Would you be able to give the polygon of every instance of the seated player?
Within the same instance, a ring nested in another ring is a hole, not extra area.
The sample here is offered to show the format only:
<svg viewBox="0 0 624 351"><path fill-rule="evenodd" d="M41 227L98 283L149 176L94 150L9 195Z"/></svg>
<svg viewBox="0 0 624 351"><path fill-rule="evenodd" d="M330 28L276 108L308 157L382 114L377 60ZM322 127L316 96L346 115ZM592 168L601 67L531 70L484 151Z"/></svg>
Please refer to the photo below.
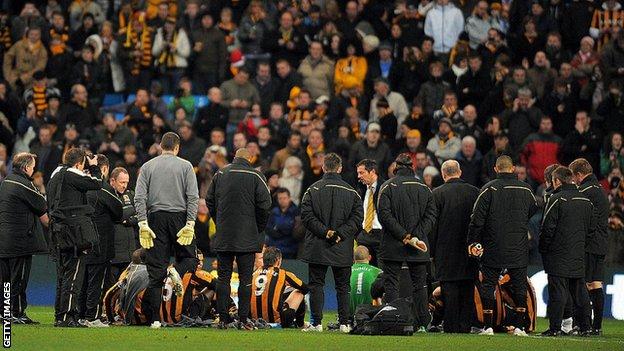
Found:
<svg viewBox="0 0 624 351"><path fill-rule="evenodd" d="M360 245L354 249L354 264L351 269L350 286L351 284L350 303L350 309L351 315L353 315L357 306L364 304L369 304L378 305L379 301L373 298L372 293L373 287L375 282L382 271L378 268L369 264L371 256L367 247Z"/></svg>
<svg viewBox="0 0 624 351"><path fill-rule="evenodd" d="M163 291L163 298L160 310L161 320L168 324L174 324L182 321L183 316L204 319L208 318L216 286L216 279L206 271L202 270L203 255L198 254L199 264L195 272L185 274L181 278L181 286L180 291L175 291L178 289L169 277L166 279ZM147 320L142 307L142 299L149 282L148 272L144 263L145 255L145 249L140 249L133 252L132 262L122 274L117 282L107 292L104 298L104 305L109 323L132 325L147 325Z"/></svg>
<svg viewBox="0 0 624 351"><path fill-rule="evenodd" d="M294 327L301 328L304 324L305 310L304 295L308 293L308 286L292 273L281 268L282 258L281 252L278 248L272 247L266 247L263 253L263 266L254 272L252 280L251 313L251 318L255 320L262 319L269 323L280 323L283 328L289 328Z"/></svg>
<svg viewBox="0 0 624 351"><path fill-rule="evenodd" d="M514 304L511 296L509 282L509 276L505 274L500 278L495 290L495 296L496 304L493 317L493 326L495 331L500 332L513 332L514 326L508 324L507 316L511 314L514 309ZM444 310L444 305L441 295L441 289L439 286L435 288L429 301L429 310L433 318L431 325L430 331L435 332L442 330L441 326L443 322ZM535 292L529 278L527 277L528 284L527 295L527 317L526 319L529 323L527 332L535 331L536 322L536 305ZM480 286L480 280L475 287L475 291L474 295L476 319L475 323L483 323L483 309L479 290Z"/></svg>

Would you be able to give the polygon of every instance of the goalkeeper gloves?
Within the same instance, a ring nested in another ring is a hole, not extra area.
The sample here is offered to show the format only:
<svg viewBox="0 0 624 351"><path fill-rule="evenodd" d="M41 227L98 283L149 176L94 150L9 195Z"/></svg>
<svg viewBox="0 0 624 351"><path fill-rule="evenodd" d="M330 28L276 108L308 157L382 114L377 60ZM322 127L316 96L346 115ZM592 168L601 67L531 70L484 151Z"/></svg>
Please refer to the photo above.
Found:
<svg viewBox="0 0 624 351"><path fill-rule="evenodd" d="M145 249L149 249L153 247L154 246L153 241L153 240L156 236L155 234L149 227L147 220L143 220L138 223L139 227L139 238L141 247Z"/></svg>
<svg viewBox="0 0 624 351"><path fill-rule="evenodd" d="M194 230L195 221L187 221L185 226L177 233L177 238L178 236L177 242L181 245L186 246L191 244L193 240L195 235Z"/></svg>

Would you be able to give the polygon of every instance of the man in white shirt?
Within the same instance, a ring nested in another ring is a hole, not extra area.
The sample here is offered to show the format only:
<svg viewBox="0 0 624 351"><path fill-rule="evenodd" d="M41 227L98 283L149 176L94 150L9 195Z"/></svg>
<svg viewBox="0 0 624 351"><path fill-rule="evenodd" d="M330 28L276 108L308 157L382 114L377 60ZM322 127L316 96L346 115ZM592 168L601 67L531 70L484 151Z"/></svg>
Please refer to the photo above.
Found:
<svg viewBox="0 0 624 351"><path fill-rule="evenodd" d="M357 163L356 168L357 175L359 182L364 186L359 186L357 190L363 200L364 218L362 224L362 230L356 238L358 244L367 247L371 256L370 264L374 266L378 266L377 261L377 253L379 248L382 231L382 227L377 215L376 210L378 193L382 182L379 178L376 161L371 159L364 159Z"/></svg>

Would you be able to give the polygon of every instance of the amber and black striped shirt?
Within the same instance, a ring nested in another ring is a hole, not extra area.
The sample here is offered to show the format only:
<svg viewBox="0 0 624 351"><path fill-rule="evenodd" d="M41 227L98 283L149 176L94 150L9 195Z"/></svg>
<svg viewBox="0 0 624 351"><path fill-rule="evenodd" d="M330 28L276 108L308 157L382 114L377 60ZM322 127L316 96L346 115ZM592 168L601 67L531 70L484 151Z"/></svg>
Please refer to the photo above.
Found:
<svg viewBox="0 0 624 351"><path fill-rule="evenodd" d="M281 322L280 312L281 312L284 299L284 293L287 287L299 290L305 295L308 291L308 287L294 274L283 269L275 267L260 268L254 272L252 280L251 313L253 319L257 319L261 318L270 323L277 323Z"/></svg>

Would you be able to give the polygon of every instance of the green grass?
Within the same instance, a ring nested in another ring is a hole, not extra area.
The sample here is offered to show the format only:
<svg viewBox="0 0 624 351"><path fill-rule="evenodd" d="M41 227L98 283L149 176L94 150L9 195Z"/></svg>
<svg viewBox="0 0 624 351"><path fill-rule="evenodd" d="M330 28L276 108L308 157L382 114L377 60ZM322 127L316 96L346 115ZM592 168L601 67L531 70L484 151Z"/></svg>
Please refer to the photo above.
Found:
<svg viewBox="0 0 624 351"><path fill-rule="evenodd" d="M490 337L471 335L420 334L409 337L373 336L354 336L325 332L321 334L306 334L296 330L264 330L248 332L199 328L165 328L158 330L152 330L146 327L112 327L104 329L61 329L52 327L53 311L51 307L30 306L28 310L29 315L43 324L34 326L13 325L12 348L19 350L138 350L177 351L201 349L213 350L322 350L368 351L385 350L507 350L537 351L542 350L600 350L611 351L624 350L624 321L605 320L604 327L605 336L586 339L569 337L555 338L540 338L536 336L522 338L505 335L497 335ZM541 331L547 327L546 320L540 318L537 329ZM335 314L326 314L325 321L335 320Z"/></svg>

